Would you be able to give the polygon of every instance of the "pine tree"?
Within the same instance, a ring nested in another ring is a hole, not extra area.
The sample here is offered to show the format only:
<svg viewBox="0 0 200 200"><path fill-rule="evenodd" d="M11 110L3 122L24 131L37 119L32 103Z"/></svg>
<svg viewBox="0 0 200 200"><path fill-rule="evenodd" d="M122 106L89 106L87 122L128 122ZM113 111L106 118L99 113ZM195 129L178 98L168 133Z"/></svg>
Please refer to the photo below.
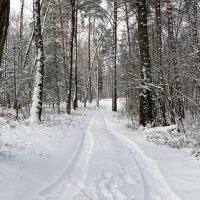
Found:
<svg viewBox="0 0 200 200"><path fill-rule="evenodd" d="M113 87L112 104L112 111L117 111L117 32L118 16L118 4L117 0L114 0L114 13L113 34L113 41L114 47L113 45L114 51L114 56L113 73Z"/></svg>
<svg viewBox="0 0 200 200"><path fill-rule="evenodd" d="M71 36L70 41L71 39L70 44L70 62L69 79L68 95L67 100L67 113L70 114L71 114L71 110L72 92L73 71L74 55L74 42L75 30L76 18L75 20L76 14L76 4L75 0L71 0Z"/></svg>
<svg viewBox="0 0 200 200"><path fill-rule="evenodd" d="M142 91L140 95L140 124L144 126L148 125L146 124L151 124L152 120L152 92L150 87L151 81L152 83L151 72L151 66L150 57L149 42L147 26L147 17L146 4L146 0L137 0L137 4L138 24L138 31L140 55L141 75L141 81Z"/></svg>

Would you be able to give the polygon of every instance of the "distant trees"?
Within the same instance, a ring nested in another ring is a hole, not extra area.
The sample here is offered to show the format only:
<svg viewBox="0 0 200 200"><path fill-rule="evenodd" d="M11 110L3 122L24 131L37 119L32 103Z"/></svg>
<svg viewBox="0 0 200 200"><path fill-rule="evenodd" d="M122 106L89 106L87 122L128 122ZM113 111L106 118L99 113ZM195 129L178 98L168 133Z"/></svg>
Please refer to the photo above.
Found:
<svg viewBox="0 0 200 200"><path fill-rule="evenodd" d="M34 1L34 5L39 6L40 15L35 15L36 7L34 9L35 23L27 22L24 17L24 0L21 0L21 11L19 16L11 15L11 21L12 25L8 32L8 37L1 63L1 72L0 103L5 106L12 107L16 110L16 115L20 114L26 110L25 119L29 116L31 101L38 99L32 105L31 114L35 113L39 121L41 120L42 102L57 109L58 113L64 111L69 114L78 107L78 101L82 102L85 106L96 98L98 106L101 98L112 98L112 110L117 112L117 99L122 97L125 101L125 113L133 120L136 116L140 125L145 126L149 125L154 126L173 124L178 124L180 128L183 124L184 118L190 115L195 121L200 114L200 61L199 31L200 22L199 5L197 0L192 1L188 0L183 1L139 0L132 1L128 0L97 1L89 0L52 0ZM2 11L1 26L8 27L8 7ZM4 32L0 32L1 41L5 41L6 27ZM0 6L9 4L2 4L9 1L1 1ZM44 46L44 53L42 53L42 46ZM63 111L63 102L66 106ZM35 74L38 78L34 81ZM2 47L5 42L1 42ZM32 48L35 44L37 48Z"/></svg>
<svg viewBox="0 0 200 200"><path fill-rule="evenodd" d="M196 117L199 116L199 77L199 52L198 43L199 33L197 27L200 25L198 20L199 16L198 12L199 8L197 1L175 1L167 0L163 2L159 0L151 1L137 1L137 14L135 11L133 1L126 0L124 7L124 17L126 21L127 30L123 30L122 39L119 43L120 49L120 66L122 70L122 74L119 86L119 93L122 89L122 95L126 97L126 111L131 117L138 114L138 110L141 110L142 101L149 96L146 94L140 94L141 86L146 91L151 90L152 108L149 114L149 121L152 126L172 124L178 124L182 129L184 117L189 113ZM144 56L146 56L147 62L145 62L146 66L151 66L149 71L152 77L147 78L148 82L145 83L143 74L145 70L140 68ZM128 20L131 17L137 17L138 21L138 31L135 27L135 21ZM147 50L148 42L146 39L141 40L142 37L149 37L149 52L143 53ZM144 111L140 115L140 124L145 125L145 123L142 123L141 116L147 116ZM142 8L146 3L146 15ZM148 24L144 21L140 20L148 17ZM138 96L140 96L140 105L138 102ZM132 27L131 32L129 27Z"/></svg>

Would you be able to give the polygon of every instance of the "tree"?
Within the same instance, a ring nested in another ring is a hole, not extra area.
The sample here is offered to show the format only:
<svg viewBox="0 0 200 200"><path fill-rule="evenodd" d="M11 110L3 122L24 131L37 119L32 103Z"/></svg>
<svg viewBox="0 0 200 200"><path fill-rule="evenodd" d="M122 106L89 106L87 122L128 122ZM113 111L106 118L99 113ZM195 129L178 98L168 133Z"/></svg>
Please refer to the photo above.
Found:
<svg viewBox="0 0 200 200"><path fill-rule="evenodd" d="M75 16L76 20L75 29L75 47L76 45L75 50L75 71L74 69L75 77L75 89L73 103L73 107L75 111L78 107L78 10L76 5L76 12Z"/></svg>
<svg viewBox="0 0 200 200"><path fill-rule="evenodd" d="M189 0L172 2L171 0L154 0L144 1L118 0L104 1L82 0L65 0L52 1L44 0L40 2L42 33L45 57L45 71L39 57L40 45L34 41L37 29L24 16L24 0L20 0L21 10L18 16L12 13L10 22L12 26L8 32L8 38L2 60L1 71L0 104L17 109L20 119L24 106L27 110L26 118L29 114L29 106L35 95L33 74L41 78L35 80L35 88L39 88L43 103L53 106L57 104L58 112L62 110L61 102L66 101L66 110L70 114L73 100L73 108L77 109L77 100L87 102L97 97L97 106L100 98L112 98L112 110L117 110L117 96L125 99L127 116L133 118L140 116L140 124L144 126L150 123L154 126L173 124L181 124L185 117L190 113L195 120L198 116L200 109L200 83L199 79L200 69L199 20L199 8L198 0L191 1ZM42 85L38 84L38 80L42 80ZM42 76L45 72L44 83ZM40 101L38 108L43 104ZM31 47L36 43L36 48ZM147 15L149 19L147 24Z"/></svg>
<svg viewBox="0 0 200 200"><path fill-rule="evenodd" d="M34 28L34 32L36 48L36 73L35 82L34 91L32 99L31 115L29 119L31 123L37 123L41 121L42 109L43 91L43 87L44 67L44 54L42 37L41 24L41 18L40 20L41 14L41 9L40 0L33 0L33 8Z"/></svg>
<svg viewBox="0 0 200 200"><path fill-rule="evenodd" d="M67 54L67 42L66 42L67 40L65 36L64 26L64 22L62 10L62 4L61 0L58 0L58 6L60 21L61 36L62 48L63 65L64 76L65 90L65 94L67 97L67 90L68 92L67 84L68 86L67 79L68 79L67 74L68 70L67 69L67 58L66 60Z"/></svg>
<svg viewBox="0 0 200 200"><path fill-rule="evenodd" d="M147 25L147 17L146 4L146 0L137 0L137 9L138 19L137 17L138 23L138 36L139 44L140 56L141 76L141 83L142 91L140 95L140 123L141 125L146 126L147 124L151 124L153 120L152 117L152 92L150 87L151 85L152 80L151 75L151 65L150 58L149 43Z"/></svg>
<svg viewBox="0 0 200 200"><path fill-rule="evenodd" d="M156 111L154 108L154 113L156 113L158 123L163 125L167 125L166 112L166 100L165 98L167 97L166 88L163 76L162 53L162 30L161 11L161 0L156 0L155 5L155 14L156 32L156 64L155 62L156 68L156 74L157 84L162 86L163 89L159 89L157 93L156 94L158 100L158 104L154 104L158 106L156 106Z"/></svg>
<svg viewBox="0 0 200 200"><path fill-rule="evenodd" d="M7 34L7 32L9 24L9 20L10 6L10 0L1 0L0 3L0 63L1 61L1 60L3 52L5 42Z"/></svg>
<svg viewBox="0 0 200 200"><path fill-rule="evenodd" d="M74 53L74 40L75 32L76 16L76 4L75 0L71 0L71 31L70 52L70 62L69 79L68 95L67 100L67 113L70 114L71 114L71 106L72 90L73 73Z"/></svg>
<svg viewBox="0 0 200 200"><path fill-rule="evenodd" d="M113 43L114 55L113 72L113 87L112 104L112 111L117 111L117 32L118 16L118 4L117 0L114 0L114 13L113 30Z"/></svg>

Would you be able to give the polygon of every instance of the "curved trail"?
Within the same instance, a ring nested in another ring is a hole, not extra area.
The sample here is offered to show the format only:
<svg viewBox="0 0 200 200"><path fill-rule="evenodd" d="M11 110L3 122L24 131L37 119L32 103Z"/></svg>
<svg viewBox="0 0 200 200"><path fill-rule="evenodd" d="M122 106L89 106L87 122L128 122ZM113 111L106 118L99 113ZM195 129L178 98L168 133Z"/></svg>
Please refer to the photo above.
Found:
<svg viewBox="0 0 200 200"><path fill-rule="evenodd" d="M61 177L40 193L44 198L46 200L82 200L86 199L99 200L180 200L180 198L174 193L165 180L159 170L155 161L145 155L138 145L128 138L113 130L111 127L105 111L96 111L86 128L83 130L79 130L83 133L81 142L77 151L69 166Z"/></svg>
<svg viewBox="0 0 200 200"><path fill-rule="evenodd" d="M110 134L120 142L124 144L125 149L127 149L128 155L133 159L134 159L135 163L138 167L141 175L144 186L145 192L145 199L150 200L160 199L165 200L171 199L172 200L180 200L180 199L172 190L165 180L160 171L158 167L156 162L152 159L146 156L144 152L143 152L138 145L128 138L117 132L111 128L109 123L104 114L104 118L106 126L109 131Z"/></svg>
<svg viewBox="0 0 200 200"><path fill-rule="evenodd" d="M57 180L42 191L41 190L40 195L45 197L44 200L70 199L76 195L80 190L83 186L85 179L87 176L90 158L90 154L92 153L93 145L93 139L92 134L90 131L93 121L94 115L89 121L86 127L85 127L79 130L82 132L82 137L80 141L80 143L74 156L66 170Z"/></svg>

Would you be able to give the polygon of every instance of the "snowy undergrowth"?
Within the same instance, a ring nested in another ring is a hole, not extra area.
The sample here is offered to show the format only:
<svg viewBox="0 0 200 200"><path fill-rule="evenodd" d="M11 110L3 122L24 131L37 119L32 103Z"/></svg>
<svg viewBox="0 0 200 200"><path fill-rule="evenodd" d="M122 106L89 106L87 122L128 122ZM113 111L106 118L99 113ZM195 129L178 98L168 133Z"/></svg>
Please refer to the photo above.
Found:
<svg viewBox="0 0 200 200"><path fill-rule="evenodd" d="M96 110L95 103L94 104L88 105L86 109L80 103L78 111L73 111L71 115L64 113L65 105L62 105L62 112L58 115L55 109L44 106L42 121L40 124L29 124L21 115L18 121L15 120L15 111L7 110L11 114L0 117L0 165L0 181L1 185L0 190L0 199L7 200L26 200L27 198L31 200L39 199L38 194L57 179L63 176L63 172L67 170L74 158L81 144L84 127L87 126L89 120Z"/></svg>
<svg viewBox="0 0 200 200"><path fill-rule="evenodd" d="M143 131L146 136L146 138L147 140L155 143L158 144L168 145L174 148L181 148L186 147L186 143L184 134L181 133L177 131L177 126L171 126L167 127L160 127L145 129L141 129L139 130Z"/></svg>
<svg viewBox="0 0 200 200"><path fill-rule="evenodd" d="M185 133L182 132L184 131L178 131L176 126L161 127L149 128L144 128L139 126L138 121L138 117L128 116L127 115L124 109L124 102L122 101L121 100L119 112L114 114L113 115L113 120L117 121L117 123L120 123L130 129L134 130L134 134L135 133L142 135L146 138L147 141L152 142L158 145L167 145L173 148L182 149L186 154L187 155L196 157L198 160L200 157L200 122L199 124L200 119L194 119L191 115L187 114L186 117L183 122L184 124Z"/></svg>
<svg viewBox="0 0 200 200"><path fill-rule="evenodd" d="M199 160L200 154L200 126L198 120L191 119L191 116L188 115L184 120L184 126L185 132L181 131L177 131L179 130L174 126L162 127L148 128L141 131L145 136L148 141L153 142L159 145L167 145L173 148L183 149L186 153L187 155L191 155L197 157Z"/></svg>
<svg viewBox="0 0 200 200"><path fill-rule="evenodd" d="M23 116L19 114L19 120L15 121L15 111L11 109L7 111L7 114L3 114L0 118L0 161L3 160L12 161L19 154L24 151L31 151L30 153L38 157L48 157L51 152L51 145L52 145L60 140L68 134L70 134L66 131L66 127L71 128L77 124L84 121L86 119L86 115L90 114L89 110L92 112L95 108L95 104L91 104L86 110L81 105L78 111L72 111L71 115L66 114L64 111L64 104L62 111L59 115L53 108L44 107L43 112L43 116L41 124L31 124L24 120Z"/></svg>
<svg viewBox="0 0 200 200"><path fill-rule="evenodd" d="M41 124L34 125L26 122L25 120L16 121L6 118L1 118L0 125L0 129L3 146L1 150L5 154L1 156L0 165L0 199L7 200L38 200L55 199L53 200L75 199L79 200L88 199L98 200L103 199L114 199L118 200L125 199L147 199L146 196L153 195L152 199L173 199L170 195L167 184L176 194L185 197L180 199L189 200L198 199L199 195L199 165L195 166L186 159L181 157L178 153L178 151L167 148L162 148L151 143L145 142L144 138L131 134L131 131L124 128L127 120L118 113L111 113L111 100L101 100L101 107L96 109L95 104L85 109L81 107L70 116L64 113L58 114L52 108L46 107L43 114L43 120ZM150 162L149 158L153 158L156 162ZM157 169L161 172L163 176L160 176ZM141 154L144 150L146 157ZM144 131L136 132L145 134ZM165 178L167 185L163 183ZM136 141L139 145L137 149ZM184 169L180 167L184 165Z"/></svg>

